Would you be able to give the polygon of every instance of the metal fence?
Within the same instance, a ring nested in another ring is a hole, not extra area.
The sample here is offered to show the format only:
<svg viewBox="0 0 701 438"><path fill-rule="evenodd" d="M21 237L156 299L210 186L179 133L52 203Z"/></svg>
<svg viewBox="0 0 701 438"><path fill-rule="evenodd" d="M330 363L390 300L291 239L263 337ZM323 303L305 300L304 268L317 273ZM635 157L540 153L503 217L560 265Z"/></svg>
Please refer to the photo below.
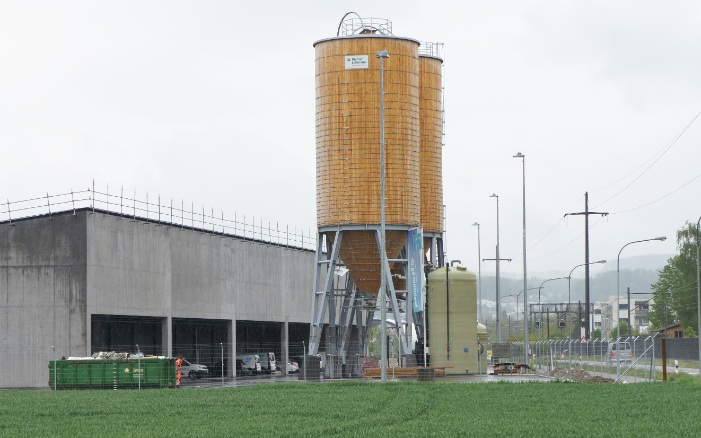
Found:
<svg viewBox="0 0 701 438"><path fill-rule="evenodd" d="M52 351L48 364L48 388L60 390L91 389L128 390L153 388L157 389L246 386L258 383L293 380L318 381L322 379L363 378L363 368L379 366L377 359L356 354L342 357L321 352L315 357L305 355L307 345L304 341L284 344L279 342L232 343L213 343L179 344L174 348L172 357L162 357L163 345L112 345L109 350L99 349L89 357L65 357L58 351ZM181 379L178 383L174 360L180 357L184 360ZM251 367L251 363L245 361L245 356L258 356L259 368ZM271 352L276 362L271 370L267 357ZM389 374L400 365L390 360Z"/></svg>
<svg viewBox="0 0 701 438"><path fill-rule="evenodd" d="M164 223L183 228L236 236L252 240L312 250L316 250L316 234L310 229L297 228L249 215L234 213L233 218L225 216L223 211L215 212L214 208L196 208L194 202L187 204L182 200L162 200L159 194L150 198L147 191L142 198L138 199L136 190L125 195L123 186L115 193L109 193L109 185L104 193L93 188L51 195L48 193L44 196L15 201L0 202L0 222L12 222L35 216L50 215L66 211L88 208L148 222Z"/></svg>
<svg viewBox="0 0 701 438"><path fill-rule="evenodd" d="M614 357L608 346L616 341L594 339L590 341L577 339L536 341L529 343L530 354L529 365L539 372L545 373L561 368L568 370L578 369L586 371L591 375L609 378L615 381L624 381L631 382L655 380L660 356L659 339L655 336L636 336L619 338L618 343L630 345L630 355L621 358L619 366L618 357ZM515 343L519 346L519 351L523 351L522 344ZM524 360L522 356L514 359Z"/></svg>

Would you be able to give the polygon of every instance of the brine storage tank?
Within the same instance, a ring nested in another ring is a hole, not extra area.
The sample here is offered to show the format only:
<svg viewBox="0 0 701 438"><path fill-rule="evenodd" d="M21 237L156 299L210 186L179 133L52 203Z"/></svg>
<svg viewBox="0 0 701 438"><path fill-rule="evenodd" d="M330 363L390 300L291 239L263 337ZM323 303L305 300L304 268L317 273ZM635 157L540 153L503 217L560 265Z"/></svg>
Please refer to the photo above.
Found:
<svg viewBox="0 0 701 438"><path fill-rule="evenodd" d="M431 272L428 276L428 298L430 341L430 357L432 366L444 366L446 374L477 374L482 368L478 361L478 347L476 301L476 275L461 266L446 266Z"/></svg>
<svg viewBox="0 0 701 438"><path fill-rule="evenodd" d="M318 242L309 354L316 354L321 346L327 353L327 372L334 376L345 370L350 373L360 365L349 362L348 358L366 353L368 330L372 324L375 310L385 297L399 336L402 354L412 353L413 343L411 329L415 320L421 326L423 318L422 296L420 292L424 262L429 260L439 267L442 263L442 183L441 178L442 110L441 59L437 56L422 57L421 43L414 39L392 35L390 20L346 17L341 22L337 36L315 42L316 134L316 183ZM376 53L387 50L389 58L384 60L385 188L386 256L381 258L379 250L381 213L380 188L380 63ZM388 291L380 291L381 263L386 265Z"/></svg>

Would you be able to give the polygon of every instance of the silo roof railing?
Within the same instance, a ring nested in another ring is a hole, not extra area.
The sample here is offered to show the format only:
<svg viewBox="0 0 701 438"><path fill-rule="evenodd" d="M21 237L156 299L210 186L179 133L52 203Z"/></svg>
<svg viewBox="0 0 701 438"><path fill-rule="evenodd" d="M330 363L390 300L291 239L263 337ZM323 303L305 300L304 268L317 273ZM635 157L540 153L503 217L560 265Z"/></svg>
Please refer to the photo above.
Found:
<svg viewBox="0 0 701 438"><path fill-rule="evenodd" d="M421 42L419 49L419 56L429 56L438 58L443 59L443 49L444 43L432 42Z"/></svg>
<svg viewBox="0 0 701 438"><path fill-rule="evenodd" d="M392 35L392 23L389 19L366 17L364 18L353 12L350 12L345 15L340 24L338 29L337 36L350 36L360 34L373 34ZM357 15L356 17L346 18L351 14Z"/></svg>

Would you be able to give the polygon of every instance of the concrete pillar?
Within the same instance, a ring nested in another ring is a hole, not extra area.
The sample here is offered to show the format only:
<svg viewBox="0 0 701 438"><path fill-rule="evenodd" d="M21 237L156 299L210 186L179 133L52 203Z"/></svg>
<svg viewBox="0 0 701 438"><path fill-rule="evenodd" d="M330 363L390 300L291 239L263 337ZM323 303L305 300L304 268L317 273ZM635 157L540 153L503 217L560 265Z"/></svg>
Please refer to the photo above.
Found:
<svg viewBox="0 0 701 438"><path fill-rule="evenodd" d="M287 364L289 360L289 317L286 316L283 325L281 332L281 356L282 357L278 358L281 369L282 375L285 376L287 375Z"/></svg>
<svg viewBox="0 0 701 438"><path fill-rule="evenodd" d="M172 316L168 316L162 319L161 327L162 341L162 354L168 357L172 357L173 352L172 349Z"/></svg>
<svg viewBox="0 0 701 438"><path fill-rule="evenodd" d="M92 315L88 312L86 315L86 350L84 356L86 357L92 355Z"/></svg>
<svg viewBox="0 0 701 438"><path fill-rule="evenodd" d="M235 318L227 321L227 345L232 346L227 353L225 350L225 357L227 360L227 375L232 376L232 378L235 378L234 368L237 348L236 345L236 322Z"/></svg>

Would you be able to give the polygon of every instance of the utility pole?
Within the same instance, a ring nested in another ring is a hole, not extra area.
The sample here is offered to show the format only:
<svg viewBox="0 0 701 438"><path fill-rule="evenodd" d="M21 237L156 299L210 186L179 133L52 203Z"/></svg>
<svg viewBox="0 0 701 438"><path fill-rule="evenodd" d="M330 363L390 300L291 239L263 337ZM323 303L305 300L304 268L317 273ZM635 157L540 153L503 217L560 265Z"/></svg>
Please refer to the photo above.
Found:
<svg viewBox="0 0 701 438"><path fill-rule="evenodd" d="M588 222L589 215L598 215L605 216L609 214L608 212L590 212L588 205L588 192L585 192L585 211L576 213L567 213L563 216L573 215L583 215L585 218L585 305L586 307L585 336L588 340L590 337L590 290L589 259L589 220Z"/></svg>
<svg viewBox="0 0 701 438"><path fill-rule="evenodd" d="M496 252L497 258L482 259L482 261L497 261L496 291L496 326L497 342L500 343L502 342L501 330L500 313L500 288L499 265L500 261L510 261L513 259L505 259L499 258L499 247L497 246Z"/></svg>
<svg viewBox="0 0 701 438"><path fill-rule="evenodd" d="M628 329L628 334L630 337L631 333L631 325L632 327L631 320L631 303L630 296L631 292L630 291L630 287L627 287L627 301L628 307L627 311Z"/></svg>

